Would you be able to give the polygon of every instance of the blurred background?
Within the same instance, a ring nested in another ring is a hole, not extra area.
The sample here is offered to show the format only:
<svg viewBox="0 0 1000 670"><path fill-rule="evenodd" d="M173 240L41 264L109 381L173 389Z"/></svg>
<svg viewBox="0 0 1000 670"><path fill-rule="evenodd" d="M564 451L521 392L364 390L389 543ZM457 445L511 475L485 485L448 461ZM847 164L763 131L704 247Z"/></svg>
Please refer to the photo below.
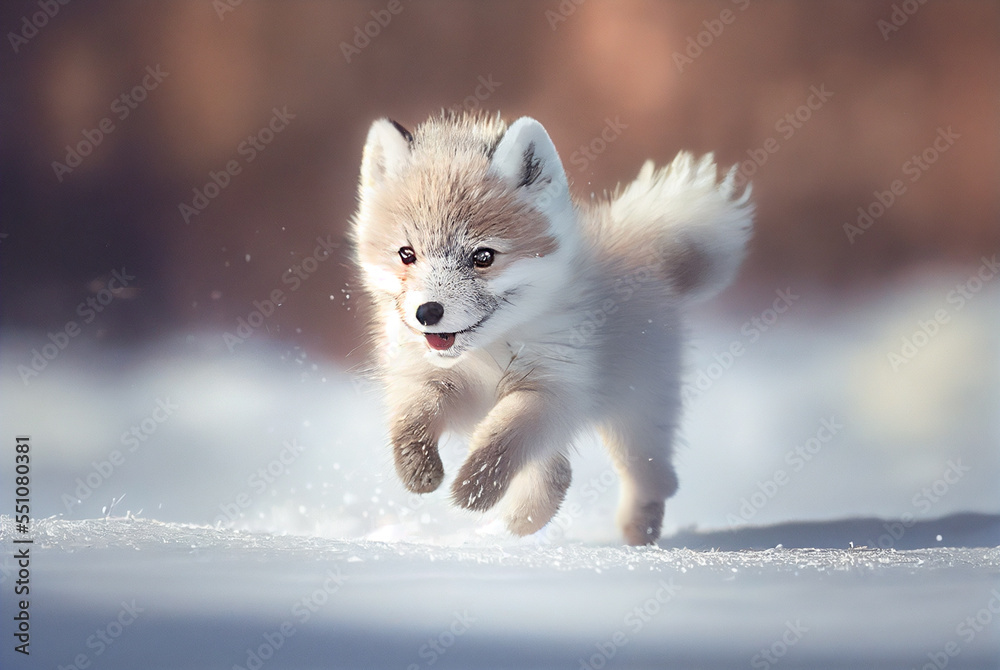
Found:
<svg viewBox="0 0 1000 670"><path fill-rule="evenodd" d="M282 527L317 532L316 508L337 509L339 527L361 534L394 522L393 505L415 513L390 476L375 393L356 373L365 361L364 310L346 236L363 142L370 121L385 115L411 127L443 108L500 111L509 120L525 114L543 121L560 150L575 192L584 197L632 179L646 157L665 163L678 151L712 152L752 183L758 215L751 253L737 286L693 315L689 411L680 457L682 488L667 525L726 525L841 516L924 513L915 496L942 478L956 457L972 468L925 512L1000 511L1000 283L994 259L1000 244L1000 7L994 0L645 2L636 0L284 2L217 0L70 3L4 2L0 152L0 335L4 433L33 433L49 448L46 513L93 517L122 495L153 517L209 522L290 439L300 436L312 450L272 484L236 517L271 520L281 506ZM831 415L845 428L813 455L823 465L795 471L788 451L804 445ZM799 476L749 516L739 512L780 468ZM73 490L117 449L129 457L86 498ZM156 403L169 395L182 408L164 422L155 420ZM255 311L262 314L246 343L229 339ZM615 537L609 517L597 516L600 537ZM140 427L142 449L129 452L131 427ZM597 462L579 468L599 477L607 465ZM600 491L610 511L616 483ZM194 498L175 500L180 480ZM726 358L735 341L746 354Z"/></svg>

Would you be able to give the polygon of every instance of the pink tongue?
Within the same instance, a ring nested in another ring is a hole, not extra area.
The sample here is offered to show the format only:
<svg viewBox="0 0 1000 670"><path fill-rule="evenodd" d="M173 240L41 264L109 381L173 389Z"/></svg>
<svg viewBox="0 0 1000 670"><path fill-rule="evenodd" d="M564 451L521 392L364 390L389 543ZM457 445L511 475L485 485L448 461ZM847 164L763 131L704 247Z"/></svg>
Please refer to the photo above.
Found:
<svg viewBox="0 0 1000 670"><path fill-rule="evenodd" d="M431 348L437 350L447 350L454 344L455 333L425 333L426 340Z"/></svg>

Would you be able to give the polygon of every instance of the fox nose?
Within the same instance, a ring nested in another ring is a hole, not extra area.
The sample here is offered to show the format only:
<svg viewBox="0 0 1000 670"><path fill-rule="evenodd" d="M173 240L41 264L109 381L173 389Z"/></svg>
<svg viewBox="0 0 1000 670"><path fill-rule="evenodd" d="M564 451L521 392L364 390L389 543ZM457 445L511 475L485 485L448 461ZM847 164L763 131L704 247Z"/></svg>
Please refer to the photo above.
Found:
<svg viewBox="0 0 1000 670"><path fill-rule="evenodd" d="M419 306L416 311L416 318L423 326L431 326L437 324L443 316L444 308L439 302L428 302Z"/></svg>

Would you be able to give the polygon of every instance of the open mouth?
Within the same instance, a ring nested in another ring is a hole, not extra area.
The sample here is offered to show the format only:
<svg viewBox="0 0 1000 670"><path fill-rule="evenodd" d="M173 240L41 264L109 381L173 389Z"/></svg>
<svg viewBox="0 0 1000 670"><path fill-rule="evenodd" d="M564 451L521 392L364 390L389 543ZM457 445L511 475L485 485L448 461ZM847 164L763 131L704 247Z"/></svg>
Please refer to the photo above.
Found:
<svg viewBox="0 0 1000 670"><path fill-rule="evenodd" d="M434 350L443 351L450 349L454 343L455 339L455 333L425 333L425 337L429 346Z"/></svg>
<svg viewBox="0 0 1000 670"><path fill-rule="evenodd" d="M429 347L436 351L449 351L453 346L456 339L456 335L471 333L477 329L492 316L492 311L478 322L469 327L462 330L450 333L440 333L420 332L424 336Z"/></svg>

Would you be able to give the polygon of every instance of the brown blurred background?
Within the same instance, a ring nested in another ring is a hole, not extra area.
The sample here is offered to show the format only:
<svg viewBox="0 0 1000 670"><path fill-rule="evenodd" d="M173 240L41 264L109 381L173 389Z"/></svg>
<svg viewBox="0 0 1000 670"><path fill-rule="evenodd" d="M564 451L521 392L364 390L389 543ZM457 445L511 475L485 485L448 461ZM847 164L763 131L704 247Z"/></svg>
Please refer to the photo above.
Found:
<svg viewBox="0 0 1000 670"><path fill-rule="evenodd" d="M372 119L387 115L410 127L443 107L466 106L535 117L547 125L578 193L601 192L633 177L645 157L667 162L678 150L715 151L722 164L743 162L766 146L779 148L752 175L759 224L742 283L769 291L786 282L855 293L918 268L969 264L1000 250L1000 6L995 0L934 1L768 1L676 2L608 0L471 1L271 2L194 0L171 2L18 2L4 2L0 149L2 326L9 330L59 329L122 266L135 277L135 290L101 314L96 333L110 343L129 343L177 332L232 330L257 301L282 288L287 300L264 328L270 336L337 357L352 349L362 331L345 229L354 206L355 183L364 135ZM907 189L863 235L849 242L843 228L898 178ZM317 237L331 235L340 251L292 291L282 274L314 252ZM187 223L179 209L232 160L240 171ZM959 137L925 170L906 166L949 126ZM276 109L295 115L251 160L246 140L267 127ZM57 175L53 165L87 137L102 139L73 171ZM589 159L579 149L599 137L609 118L626 127ZM158 69L165 75L130 108L122 99ZM811 87L833 95L808 110ZM94 135L105 117L115 129ZM798 110L803 121L781 121Z"/></svg>

